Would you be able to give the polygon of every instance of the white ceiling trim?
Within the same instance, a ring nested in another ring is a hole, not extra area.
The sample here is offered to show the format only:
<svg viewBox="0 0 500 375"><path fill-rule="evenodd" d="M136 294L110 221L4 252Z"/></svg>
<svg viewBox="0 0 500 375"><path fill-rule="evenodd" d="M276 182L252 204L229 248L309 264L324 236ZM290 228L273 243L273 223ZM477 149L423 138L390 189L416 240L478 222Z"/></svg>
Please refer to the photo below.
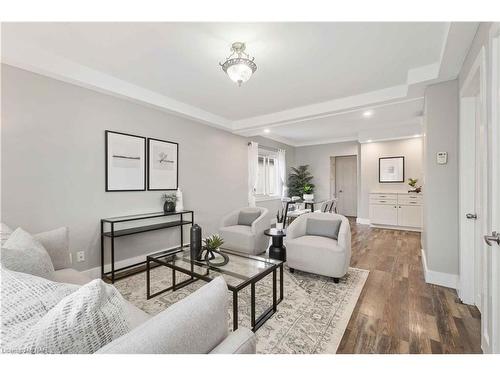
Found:
<svg viewBox="0 0 500 375"><path fill-rule="evenodd" d="M285 125L319 119L357 112L359 113L360 107L356 107L351 109L343 110L332 113L311 117L306 119L304 118L287 121L282 123L272 124L265 124L264 126L248 128L232 131L236 134L247 136L253 136L260 135L264 129L270 129ZM403 100L395 101L387 101L383 103L369 106L369 109L376 110L382 108L386 106L392 106L396 104L404 104L415 101L419 101L423 100L423 97L416 97ZM270 138L270 134L265 134L264 137Z"/></svg>
<svg viewBox="0 0 500 375"><path fill-rule="evenodd" d="M232 129L230 121L220 116L141 87L64 58L50 53L32 45L18 43L15 49L10 47L7 54L2 55L2 62L26 70L97 91L151 106L187 118L191 119L219 128L230 131Z"/></svg>
<svg viewBox="0 0 500 375"><path fill-rule="evenodd" d="M260 135L293 146L300 146L325 143L340 142L360 139L347 138L335 138L317 142L299 143L271 134L262 134L262 128L277 126L333 116L363 108L374 108L393 102L403 102L407 100L419 100L420 98L408 99L413 96L411 89L433 82L455 78L465 58L459 46L471 42L478 24L477 23L455 24L448 23L445 31L439 60L434 63L410 69L407 73L406 83L366 93L298 107L259 116L233 121L199 108L133 84L48 52L32 45L18 43L15 48L9 48L2 58L2 62L43 75L146 105L240 135Z"/></svg>

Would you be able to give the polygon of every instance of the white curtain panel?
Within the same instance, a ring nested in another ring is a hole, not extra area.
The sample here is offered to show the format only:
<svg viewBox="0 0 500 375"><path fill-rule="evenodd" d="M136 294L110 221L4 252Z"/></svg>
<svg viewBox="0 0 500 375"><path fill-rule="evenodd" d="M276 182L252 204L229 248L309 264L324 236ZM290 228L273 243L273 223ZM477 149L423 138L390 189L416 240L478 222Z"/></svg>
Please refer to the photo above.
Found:
<svg viewBox="0 0 500 375"><path fill-rule="evenodd" d="M288 188L286 185L286 151L282 149L278 149L278 167L280 182L279 180L279 185L281 188L281 194L282 198L287 196L288 194Z"/></svg>
<svg viewBox="0 0 500 375"><path fill-rule="evenodd" d="M255 195L257 187L258 179L258 142L250 142L248 146L248 203L250 207L255 207L256 205Z"/></svg>

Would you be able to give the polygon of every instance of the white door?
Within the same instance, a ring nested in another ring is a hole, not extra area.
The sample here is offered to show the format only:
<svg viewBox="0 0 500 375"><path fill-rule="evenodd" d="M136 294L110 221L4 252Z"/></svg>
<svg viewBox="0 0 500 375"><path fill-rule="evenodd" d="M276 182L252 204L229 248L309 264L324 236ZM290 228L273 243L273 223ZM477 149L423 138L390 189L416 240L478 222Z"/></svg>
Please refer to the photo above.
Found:
<svg viewBox="0 0 500 375"><path fill-rule="evenodd" d="M335 158L335 180L337 199L338 199L337 206L337 212L345 216L357 216L357 156L342 156Z"/></svg>
<svg viewBox="0 0 500 375"><path fill-rule="evenodd" d="M499 235L494 234L500 231L500 24L496 23L492 29L490 44L491 51L492 85L491 98L492 110L491 133L487 134L491 142L490 146L491 190L489 202L489 215L491 219L485 233L488 237L491 246L487 246L485 250L484 275L484 296L486 301L483 305L483 312L482 317L486 316L486 321L482 323L482 348L485 353L500 353L500 252Z"/></svg>

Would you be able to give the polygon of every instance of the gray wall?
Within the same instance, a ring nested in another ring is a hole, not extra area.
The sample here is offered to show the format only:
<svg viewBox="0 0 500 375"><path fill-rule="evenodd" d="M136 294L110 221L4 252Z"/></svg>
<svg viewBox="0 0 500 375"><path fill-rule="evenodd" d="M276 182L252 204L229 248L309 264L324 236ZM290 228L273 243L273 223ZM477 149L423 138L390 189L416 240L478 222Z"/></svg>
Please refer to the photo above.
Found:
<svg viewBox="0 0 500 375"><path fill-rule="evenodd" d="M454 274L458 274L458 153L458 84L457 79L429 86L425 93L425 113L424 126L425 130L424 145L425 154L424 159L425 186L424 197L424 233L422 237L422 245L426 255L428 268L433 271ZM439 150L448 152L448 163L444 165L437 165L436 160L436 154Z"/></svg>
<svg viewBox="0 0 500 375"><path fill-rule="evenodd" d="M2 65L2 163L1 176L2 220L12 227L21 226L32 233L64 226L70 227L71 249L73 253L80 250L86 251L86 262L73 264L80 270L100 265L99 246L99 220L106 217L162 210L161 192L105 192L104 153L104 133L106 129L179 142L179 183L184 195L185 207L195 211L197 220L206 234L217 230L219 220L228 210L247 205L247 139L153 109L8 66ZM179 235L176 230L162 230L120 239L117 243L117 259L124 259L177 244Z"/></svg>
<svg viewBox="0 0 500 375"><path fill-rule="evenodd" d="M358 217L368 219L369 217L369 193L377 191L388 191L407 192L409 188L407 182L408 178L417 178L422 185L423 177L422 146L423 142L422 138L412 138L408 139L380 142L367 143L361 144L361 155L360 159L361 169L361 190L358 211ZM405 156L405 183L379 183L378 164L380 157L389 157L392 156Z"/></svg>
<svg viewBox="0 0 500 375"><path fill-rule="evenodd" d="M316 186L315 191L315 200L325 200L330 198L330 157L335 156L358 155L358 142L352 141L354 142L345 142L320 145L297 147L295 150L295 165L309 165L314 178L313 182Z"/></svg>

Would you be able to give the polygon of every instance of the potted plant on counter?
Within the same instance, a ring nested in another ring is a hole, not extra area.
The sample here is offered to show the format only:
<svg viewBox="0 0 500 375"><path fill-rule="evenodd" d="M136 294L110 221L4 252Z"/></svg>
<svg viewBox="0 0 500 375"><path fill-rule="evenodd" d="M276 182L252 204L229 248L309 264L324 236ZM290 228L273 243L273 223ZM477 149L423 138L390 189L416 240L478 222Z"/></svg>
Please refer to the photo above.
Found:
<svg viewBox="0 0 500 375"><path fill-rule="evenodd" d="M419 186L417 185L418 179L410 178L408 180L408 185L413 188L412 190L408 190L408 193L420 193L422 190L422 186Z"/></svg>
<svg viewBox="0 0 500 375"><path fill-rule="evenodd" d="M177 198L175 193L170 193L168 194L164 194L163 193L162 198L164 201L164 206L163 208L165 213L175 212Z"/></svg>

